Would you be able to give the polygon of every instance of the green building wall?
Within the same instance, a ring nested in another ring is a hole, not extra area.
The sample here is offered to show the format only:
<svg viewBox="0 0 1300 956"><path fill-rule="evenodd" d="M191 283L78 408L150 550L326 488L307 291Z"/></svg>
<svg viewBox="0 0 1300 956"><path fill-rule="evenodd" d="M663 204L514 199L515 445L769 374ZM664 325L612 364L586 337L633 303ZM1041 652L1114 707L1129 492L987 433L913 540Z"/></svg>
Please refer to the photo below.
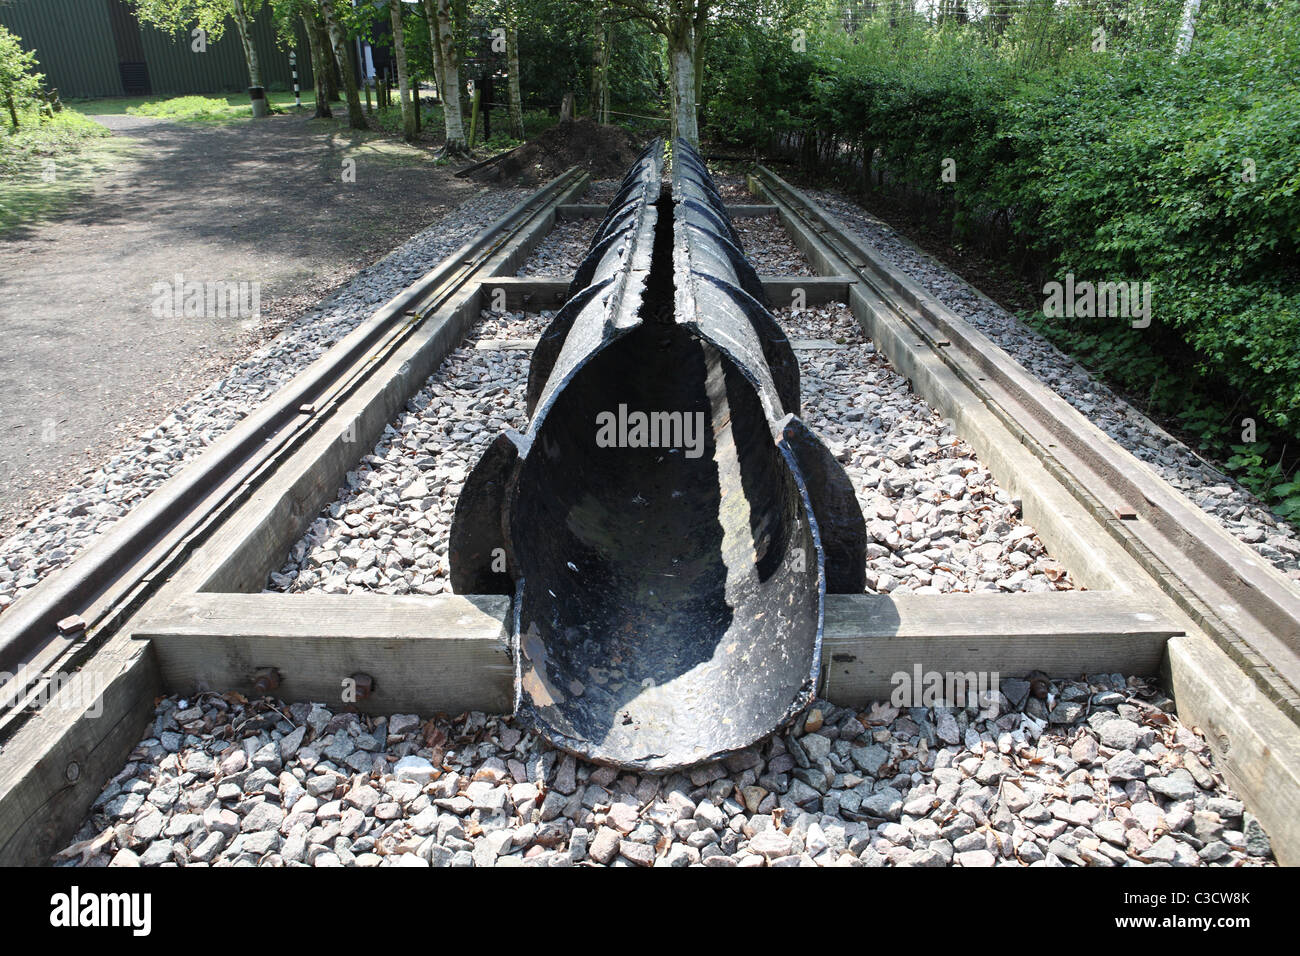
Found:
<svg viewBox="0 0 1300 956"><path fill-rule="evenodd" d="M13 0L0 6L0 23L21 38L24 48L36 51L47 86L57 88L63 98L124 96L118 53L109 12L111 0ZM206 53L193 52L189 32L167 33L141 23L140 36L152 94L168 95L243 91L248 87L247 67L235 25L228 20L221 40L208 42ZM290 48L277 46L276 32L269 9L263 8L255 21L253 33L264 85L276 89L291 89ZM309 101L312 82L309 48L301 24L295 24L295 49L298 59L299 83Z"/></svg>

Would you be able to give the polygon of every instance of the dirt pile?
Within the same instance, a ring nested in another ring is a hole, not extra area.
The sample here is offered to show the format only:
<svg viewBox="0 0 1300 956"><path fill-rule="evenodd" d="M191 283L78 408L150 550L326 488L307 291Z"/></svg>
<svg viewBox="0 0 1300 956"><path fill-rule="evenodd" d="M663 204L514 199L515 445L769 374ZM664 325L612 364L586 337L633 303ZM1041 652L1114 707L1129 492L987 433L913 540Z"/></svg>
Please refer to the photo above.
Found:
<svg viewBox="0 0 1300 956"><path fill-rule="evenodd" d="M600 125L589 119L581 119L555 125L500 159L474 172L470 179L509 186L538 186L557 176L570 166L577 165L588 171L593 179L621 178L644 146L636 137L620 127Z"/></svg>

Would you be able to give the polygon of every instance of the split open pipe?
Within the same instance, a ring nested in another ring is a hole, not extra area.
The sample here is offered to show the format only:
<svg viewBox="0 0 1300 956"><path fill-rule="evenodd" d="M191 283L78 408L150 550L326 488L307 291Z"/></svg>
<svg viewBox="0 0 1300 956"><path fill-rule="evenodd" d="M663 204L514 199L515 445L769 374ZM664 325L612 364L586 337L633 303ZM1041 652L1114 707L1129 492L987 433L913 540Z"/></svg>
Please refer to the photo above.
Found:
<svg viewBox="0 0 1300 956"><path fill-rule="evenodd" d="M513 593L517 713L559 747L596 761L646 770L664 770L712 759L753 744L795 716L812 698L818 685L825 592L864 589L865 526L844 470L798 418L798 368L791 346L763 300L761 287L699 156L685 143L674 144L671 185L663 182L664 144L655 142L628 173L575 276L569 299L540 340L529 371L529 428L497 437L467 480L452 524L451 580L458 593Z"/></svg>

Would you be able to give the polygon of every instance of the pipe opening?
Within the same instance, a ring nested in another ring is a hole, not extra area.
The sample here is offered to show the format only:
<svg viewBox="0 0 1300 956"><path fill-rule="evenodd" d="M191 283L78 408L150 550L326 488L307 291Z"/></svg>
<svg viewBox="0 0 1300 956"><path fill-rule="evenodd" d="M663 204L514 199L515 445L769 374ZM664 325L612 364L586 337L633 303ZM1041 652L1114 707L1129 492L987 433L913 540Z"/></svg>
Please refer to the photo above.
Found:
<svg viewBox="0 0 1300 956"><path fill-rule="evenodd" d="M660 197L652 261L638 326L593 354L545 412L517 479L510 520L518 573L520 674L524 705L572 749L614 762L645 766L682 764L748 745L779 724L813 669L815 648L805 636L820 629L819 570L815 538L790 460L775 440L756 388L729 358L674 316L672 196L665 190Z"/></svg>

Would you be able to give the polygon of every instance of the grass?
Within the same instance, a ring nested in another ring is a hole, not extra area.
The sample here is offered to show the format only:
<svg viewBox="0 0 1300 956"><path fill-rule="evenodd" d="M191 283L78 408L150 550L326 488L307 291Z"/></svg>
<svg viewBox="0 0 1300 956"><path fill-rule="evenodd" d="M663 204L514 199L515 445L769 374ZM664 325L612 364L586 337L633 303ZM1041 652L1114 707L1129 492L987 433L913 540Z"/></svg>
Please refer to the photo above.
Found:
<svg viewBox="0 0 1300 956"><path fill-rule="evenodd" d="M41 120L35 110L20 115L20 128L15 132L6 125L0 136L0 235L16 227L37 223L57 214L74 202L109 168L122 161L132 148L129 144L113 139L107 129L74 111L65 109L50 119Z"/></svg>
<svg viewBox="0 0 1300 956"><path fill-rule="evenodd" d="M508 115L504 107L499 106L493 110L492 139L484 141L482 135L482 118L478 132L479 139L475 146L476 151L490 154L516 147L523 142L510 136L508 132ZM439 104L431 104L425 101L421 114L421 142L442 143L444 135L444 120L443 107ZM394 137L402 136L402 120L400 106L395 105L366 114L367 121L372 129ZM526 137L533 137L557 121L544 110L529 110L523 116ZM346 117L346 104L340 109L336 104L334 108L335 117ZM463 117L465 134L469 134L470 116L467 112Z"/></svg>
<svg viewBox="0 0 1300 956"><path fill-rule="evenodd" d="M215 124L234 122L252 118L250 101L246 93L225 95L192 95L175 97L145 96L66 101L66 105L84 116L105 115L131 115L152 117L177 122L189 122ZM273 110L285 111L293 108L294 100L292 92L267 92L267 98ZM304 108L308 108L308 101L304 99Z"/></svg>

